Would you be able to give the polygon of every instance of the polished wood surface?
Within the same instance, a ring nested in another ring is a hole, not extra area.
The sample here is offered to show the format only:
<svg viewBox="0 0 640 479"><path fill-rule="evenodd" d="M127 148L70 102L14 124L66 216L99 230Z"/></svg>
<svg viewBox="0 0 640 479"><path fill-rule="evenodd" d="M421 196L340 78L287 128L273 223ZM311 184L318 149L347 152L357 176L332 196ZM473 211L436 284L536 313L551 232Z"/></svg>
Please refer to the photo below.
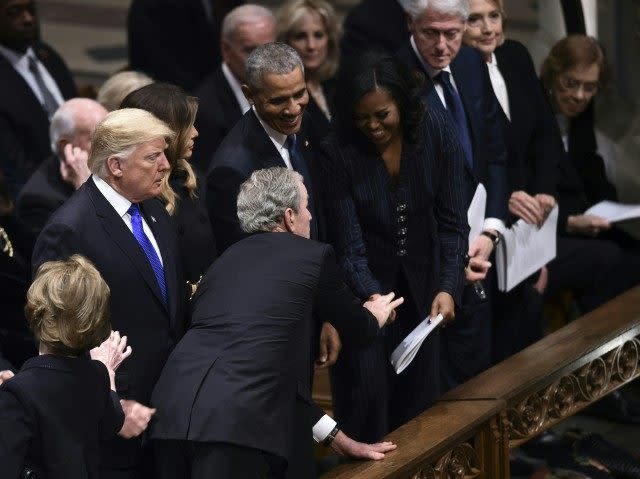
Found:
<svg viewBox="0 0 640 479"><path fill-rule="evenodd" d="M441 400L480 399L493 399L498 398L508 400L536 389L541 381L553 380L579 368L620 344L640 334L640 287L636 287L602 306L591 313L583 316L522 351L475 377L444 395Z"/></svg>
<svg viewBox="0 0 640 479"><path fill-rule="evenodd" d="M470 474L466 477L478 477L485 461L482 444L484 428L495 418L504 407L504 402L497 400L449 402L439 403L391 433L384 439L392 441L398 445L398 449L387 454L383 460L354 462L341 465L323 476L324 479L406 478L422 473L414 477L430 477L426 471L433 461L433 469L437 468L440 459L456 446L462 451L458 454L470 462ZM470 449L475 451L478 444L480 451L473 453Z"/></svg>
<svg viewBox="0 0 640 479"><path fill-rule="evenodd" d="M398 449L379 462L355 462L344 464L324 475L322 479L388 479L397 478L416 479L483 478L490 479L509 478L509 451L616 389L640 376L640 287L636 287L548 336L542 340L447 393L437 404L386 437L398 445Z"/></svg>

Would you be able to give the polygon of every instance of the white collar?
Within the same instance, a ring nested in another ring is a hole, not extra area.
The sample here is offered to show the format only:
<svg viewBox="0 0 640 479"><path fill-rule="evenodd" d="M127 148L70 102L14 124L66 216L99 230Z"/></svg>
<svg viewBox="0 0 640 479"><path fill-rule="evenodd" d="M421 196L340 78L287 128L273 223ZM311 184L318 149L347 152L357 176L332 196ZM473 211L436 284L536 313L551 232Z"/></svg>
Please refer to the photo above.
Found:
<svg viewBox="0 0 640 479"><path fill-rule="evenodd" d="M423 68L427 73L432 80L437 75L442 71L446 71L451 75L450 65L448 65L442 69L435 69L428 64L422 57L418 50L413 34L410 38L410 42L413 50L416 56L419 60Z"/></svg>
<svg viewBox="0 0 640 479"><path fill-rule="evenodd" d="M132 202L123 196L104 180L93 173L92 178L97 188L116 211L121 218L126 214L127 214Z"/></svg>
<svg viewBox="0 0 640 479"><path fill-rule="evenodd" d="M18 64L22 62L27 62L30 56L38 61L38 60L32 47L28 47L26 51L22 53L16 51L8 48L4 46L0 45L0 52L14 67Z"/></svg>
<svg viewBox="0 0 640 479"><path fill-rule="evenodd" d="M280 132L270 127L267 123L263 121L256 111L255 106L253 106L252 109L267 134L274 143L280 146L280 149L284 148L287 139L287 135Z"/></svg>

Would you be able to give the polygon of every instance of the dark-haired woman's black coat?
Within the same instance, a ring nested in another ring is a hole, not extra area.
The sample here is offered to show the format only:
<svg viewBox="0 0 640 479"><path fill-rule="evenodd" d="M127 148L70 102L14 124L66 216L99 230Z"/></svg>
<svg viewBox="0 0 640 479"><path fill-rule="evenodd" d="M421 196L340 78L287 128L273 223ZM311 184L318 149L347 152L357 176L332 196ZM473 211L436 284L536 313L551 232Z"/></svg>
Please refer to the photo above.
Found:
<svg viewBox="0 0 640 479"><path fill-rule="evenodd" d="M103 364L83 357L74 358L50 355L41 355L28 360L17 375L0 386L0 467L2 478L17 479L26 464L38 473L37 478L56 479L98 479L99 441L115 435L123 425L124 417L117 395L110 390L107 370Z"/></svg>
<svg viewBox="0 0 640 479"><path fill-rule="evenodd" d="M402 375L396 377L389 364L388 355L413 328L429 314L432 301L437 292L444 291L458 299L464 278L463 263L467 249L468 227L466 218L462 150L451 125L439 111L428 110L419 129L420 146L415 147L404 141L399 175L397 179L390 176L380 155L372 146L355 142L341 142L332 136L324 146L322 161L327 228L346 282L363 302L372 294L394 291L405 296L405 304L400 307L397 320L386 331L386 336L368 349L352 349L345 345L333 372L334 408L341 427L351 436L366 441L374 441L432 404L439 394L438 343L436 334L424 343L418 356Z"/></svg>
<svg viewBox="0 0 640 479"><path fill-rule="evenodd" d="M187 189L184 185L184 175L179 172L172 173L170 181L171 186L178 195L177 207L170 219L176 231L178 246L178 251L182 261L185 280L195 284L217 257L216 243L206 205L204 182L201 175L194 169L198 183L197 197L191 197Z"/></svg>

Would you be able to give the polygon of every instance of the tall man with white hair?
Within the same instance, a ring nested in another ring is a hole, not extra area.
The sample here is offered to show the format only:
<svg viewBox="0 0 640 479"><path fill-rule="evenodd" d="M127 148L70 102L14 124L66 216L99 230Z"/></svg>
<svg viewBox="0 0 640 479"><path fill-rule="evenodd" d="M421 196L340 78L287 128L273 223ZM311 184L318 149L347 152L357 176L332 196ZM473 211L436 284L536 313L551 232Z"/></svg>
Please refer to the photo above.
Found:
<svg viewBox="0 0 640 479"><path fill-rule="evenodd" d="M491 265L488 260L504 229L507 215L507 198L506 149L502 134L500 118L501 110L494 94L485 62L475 49L461 45L469 10L468 0L405 0L405 5L411 37L398 55L409 67L426 75L424 95L429 106L446 111L457 132L465 154L465 178L467 201L471 202L478 183L482 183L488 192L483 231L470 241L469 252L470 262L466 272L468 284L463 293L462 303L455 320L442 334L442 357L443 386L445 391L478 373L490 365L491 317L489 301L484 300L476 282L485 278ZM486 280L484 286L491 300L490 280Z"/></svg>
<svg viewBox="0 0 640 479"><path fill-rule="evenodd" d="M31 176L21 191L16 202L16 210L19 217L37 235L41 231L49 217L89 178L90 174L87 162L93 132L96 126L107 114L107 110L94 100L82 98L74 98L64 103L53 115L49 129L50 133L52 154L46 158Z"/></svg>
<svg viewBox="0 0 640 479"><path fill-rule="evenodd" d="M281 166L255 171L241 186L237 201L237 214L242 230L251 235L228 249L208 270L193 301L194 310L191 327L169 358L153 394L153 403L159 410L151 435L157 439L189 441L191 453L188 467L192 479L283 478L314 478L311 436L331 446L338 454L369 459L380 459L396 446L388 442L370 445L353 441L312 401L309 385L312 312L336 324L345 338L363 344L374 339L390 317L392 309L401 304L402 298L393 300L393 293L361 304L341 280L333 249L328 245L309 240L311 214L308 208L308 194L300 174ZM170 479L188 477L188 472L164 469Z"/></svg>
<svg viewBox="0 0 640 479"><path fill-rule="evenodd" d="M112 326L127 336L135 354L117 371L116 382L126 418L119 438L102 444L101 477L117 479L155 477L151 465L151 455L142 434L155 411L149 406L152 389L171 350L183 334L185 327L185 302L174 230L163 206L155 197L160 193L164 178L169 172L169 164L164 152L174 135L167 125L146 111L135 109L121 109L108 114L95 130L88 161L92 175L49 220L37 240L32 260L34 270L45 261L63 259L77 253L90 259L109 285Z"/></svg>
<svg viewBox="0 0 640 479"><path fill-rule="evenodd" d="M221 29L220 48L223 62L197 87L195 93L199 100L199 107L196 120L196 128L203 133L196 144L191 162L206 172L213 155L222 141L232 128L249 109L251 105L244 95L241 88L245 81L245 70L247 57L258 46L275 41L276 35L275 19L271 11L261 5L247 4L231 10L224 18Z"/></svg>

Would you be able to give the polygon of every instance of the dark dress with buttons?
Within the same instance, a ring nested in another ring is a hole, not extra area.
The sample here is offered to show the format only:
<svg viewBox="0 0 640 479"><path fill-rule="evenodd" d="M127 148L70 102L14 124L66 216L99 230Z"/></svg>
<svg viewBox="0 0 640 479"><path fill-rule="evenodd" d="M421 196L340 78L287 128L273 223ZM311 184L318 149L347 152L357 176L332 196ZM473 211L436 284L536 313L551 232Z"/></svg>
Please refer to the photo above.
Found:
<svg viewBox="0 0 640 479"><path fill-rule="evenodd" d="M324 157L320 163L324 169L326 214L330 240L334 247L346 282L363 302L372 294L394 292L405 297L405 303L398 309L396 321L386 328L383 335L370 347L358 348L345 344L336 365L332 369L332 386L334 411L341 427L350 436L366 442L377 441L388 432L414 417L435 402L439 394L439 343L437 331L424 342L413 362L400 375L396 375L389 362L390 354L414 327L428 315L435 295L442 290L457 299L462 289L464 256L467 246L468 228L466 220L462 168L463 154L455 133L440 111L428 111L425 115L419 145L403 144L399 176L391 177L383 160L371 144L357 141L340 141L331 135L323 149Z"/></svg>

